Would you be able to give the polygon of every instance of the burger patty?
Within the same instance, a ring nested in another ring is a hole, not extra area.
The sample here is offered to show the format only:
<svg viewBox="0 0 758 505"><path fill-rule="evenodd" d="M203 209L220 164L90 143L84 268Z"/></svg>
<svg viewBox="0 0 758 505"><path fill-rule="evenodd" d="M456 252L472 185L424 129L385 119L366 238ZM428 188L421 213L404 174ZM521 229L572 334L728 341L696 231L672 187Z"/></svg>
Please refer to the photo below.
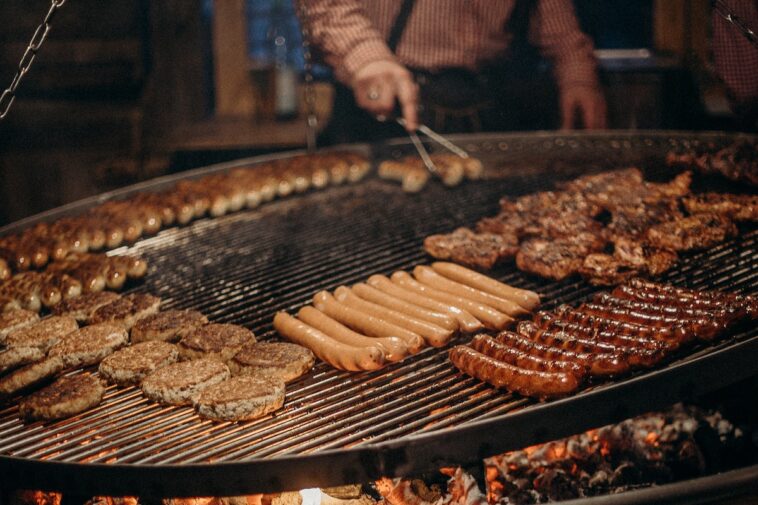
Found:
<svg viewBox="0 0 758 505"><path fill-rule="evenodd" d="M147 375L160 368L178 362L178 349L174 344L158 341L149 341L137 343L119 350L103 359L99 367L99 373L109 382L124 386L140 384Z"/></svg>
<svg viewBox="0 0 758 505"><path fill-rule="evenodd" d="M105 388L99 379L87 373L61 377L51 384L23 399L19 405L19 413L25 420L54 420L69 417L80 413L99 404L105 392Z"/></svg>
<svg viewBox="0 0 758 505"><path fill-rule="evenodd" d="M202 313L192 310L168 310L147 316L137 321L131 330L131 339L134 343L154 340L170 342L175 342L184 337L193 330L208 323L208 319Z"/></svg>
<svg viewBox="0 0 758 505"><path fill-rule="evenodd" d="M216 360L210 359L198 359L198 360L179 362L158 369L149 374L142 382L141 389L148 398L161 403L172 405L187 405L192 403L194 398L205 388L223 381L230 377L230 371L226 365Z"/></svg>
<svg viewBox="0 0 758 505"><path fill-rule="evenodd" d="M256 341L254 333L243 326L228 324L209 324L197 328L188 333L178 344L180 356L184 359L198 359L203 358L216 359L225 363L230 359L245 345Z"/></svg>
<svg viewBox="0 0 758 505"><path fill-rule="evenodd" d="M51 348L48 355L52 357L60 357L66 367L76 367L93 365L98 363L104 358L128 343L128 333L123 327L113 324L103 323L88 326L68 334Z"/></svg>
<svg viewBox="0 0 758 505"><path fill-rule="evenodd" d="M129 330L138 320L148 316L157 312L161 302L160 298L147 294L131 294L119 298L111 302L96 309L89 320L89 324L110 323L117 324Z"/></svg>
<svg viewBox="0 0 758 505"><path fill-rule="evenodd" d="M121 296L111 291L99 291L86 293L76 297L65 300L53 307L52 312L56 315L63 315L72 317L80 322L84 322L91 318L94 312L99 308L115 301Z"/></svg>
<svg viewBox="0 0 758 505"><path fill-rule="evenodd" d="M19 347L37 347L45 353L64 336L78 329L78 325L75 319L67 316L51 316L40 321L32 325L16 331L7 335L5 344L8 348Z"/></svg>
<svg viewBox="0 0 758 505"><path fill-rule="evenodd" d="M285 398L285 386L282 380L266 376L242 376L231 378L206 388L199 394L194 404L198 414L205 418L222 421L241 421L255 419L281 408Z"/></svg>
<svg viewBox="0 0 758 505"><path fill-rule="evenodd" d="M233 375L238 376L243 375L266 376L278 378L285 382L290 382L302 376L312 368L315 362L315 357L312 351L302 346L296 344L279 342L253 342L246 345L227 363Z"/></svg>

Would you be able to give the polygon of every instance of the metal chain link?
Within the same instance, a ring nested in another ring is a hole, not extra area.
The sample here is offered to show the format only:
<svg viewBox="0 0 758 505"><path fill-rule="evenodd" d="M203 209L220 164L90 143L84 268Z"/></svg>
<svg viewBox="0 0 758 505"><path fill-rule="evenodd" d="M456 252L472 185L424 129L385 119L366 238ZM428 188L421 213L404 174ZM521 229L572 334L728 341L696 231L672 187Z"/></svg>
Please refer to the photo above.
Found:
<svg viewBox="0 0 758 505"><path fill-rule="evenodd" d="M65 4L66 0L52 0L51 5L42 23L38 26L17 67L17 71L9 87L5 89L0 97L0 120L4 119L8 113L15 99L16 91L22 79L28 72L39 50L49 34L52 19L58 10Z"/></svg>
<svg viewBox="0 0 758 505"><path fill-rule="evenodd" d="M306 144L308 152L313 152L316 148L316 142L318 123L315 101L316 101L315 88L313 70L313 61L311 49L308 14L305 6L306 0L296 1L298 5L298 13L300 20L303 53L304 59L304 69L306 116Z"/></svg>

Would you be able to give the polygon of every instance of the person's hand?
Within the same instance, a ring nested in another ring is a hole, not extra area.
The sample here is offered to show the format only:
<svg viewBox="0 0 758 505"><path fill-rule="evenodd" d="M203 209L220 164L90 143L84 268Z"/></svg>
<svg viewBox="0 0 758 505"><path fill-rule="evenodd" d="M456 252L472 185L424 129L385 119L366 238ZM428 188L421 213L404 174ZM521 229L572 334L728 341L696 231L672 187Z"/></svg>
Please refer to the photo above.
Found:
<svg viewBox="0 0 758 505"><path fill-rule="evenodd" d="M410 71L398 63L391 61L376 61L366 65L356 72L353 79L353 87L356 103L361 107L379 118L392 114L395 108L396 99L399 103L408 131L415 131L418 127L418 115L417 111L418 97L418 88Z"/></svg>
<svg viewBox="0 0 758 505"><path fill-rule="evenodd" d="M562 129L573 129L576 124L578 119L581 119L581 124L587 129L603 129L607 127L606 108L605 100L602 94L597 88L590 86L575 86L561 91L560 99L562 122Z"/></svg>

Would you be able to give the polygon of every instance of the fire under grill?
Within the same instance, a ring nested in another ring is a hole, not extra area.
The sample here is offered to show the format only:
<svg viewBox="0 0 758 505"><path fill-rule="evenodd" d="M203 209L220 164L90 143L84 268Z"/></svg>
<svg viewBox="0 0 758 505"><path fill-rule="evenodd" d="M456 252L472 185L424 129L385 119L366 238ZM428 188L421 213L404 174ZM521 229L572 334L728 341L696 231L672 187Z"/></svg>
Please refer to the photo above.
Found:
<svg viewBox="0 0 758 505"><path fill-rule="evenodd" d="M22 424L15 405L0 409L0 471L5 485L115 495L150 493L157 496L224 495L362 482L381 476L405 475L435 469L446 463L473 463L493 454L561 437L674 403L754 375L758 330L751 327L716 345L703 346L657 370L589 388L572 397L543 404L498 390L458 373L447 359L447 349L429 349L377 372L354 374L339 372L321 363L305 378L288 386L285 406L270 417L240 424L220 423L200 419L190 407L164 407L145 399L137 388L109 388L102 404L80 416L51 423ZM360 281L374 273L389 273L429 261L420 247L423 237L473 223L481 216L496 213L498 198L552 188L553 181L571 178L584 171L642 162L651 178L667 173L661 159L667 150L693 137L673 134L640 136L620 135L461 136L462 144L484 160L494 178L448 189L434 183L419 195L404 195L397 186L372 178L357 185L330 188L270 203L263 207L160 232L128 249L146 256L151 267L146 280L132 289L163 297L163 308L193 308L215 322L232 322L250 327L261 341L276 338L270 322L276 310L297 311L317 291ZM755 293L758 274L758 230L750 228L737 238L704 252L686 255L662 280L689 287ZM539 291L547 309L562 303L577 303L597 290L582 281L548 282L524 275L511 264L496 269L495 276L510 284ZM406 144L373 146L375 154L392 155L409 151ZM143 190L168 182L143 185Z"/></svg>

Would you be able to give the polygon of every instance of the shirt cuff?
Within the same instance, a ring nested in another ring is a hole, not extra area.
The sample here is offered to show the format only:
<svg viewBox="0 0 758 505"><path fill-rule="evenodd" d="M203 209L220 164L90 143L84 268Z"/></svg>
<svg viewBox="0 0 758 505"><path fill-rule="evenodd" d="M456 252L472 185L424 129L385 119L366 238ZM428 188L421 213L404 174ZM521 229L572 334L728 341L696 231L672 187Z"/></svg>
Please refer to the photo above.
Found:
<svg viewBox="0 0 758 505"><path fill-rule="evenodd" d="M351 82L356 72L368 64L377 61L396 61L395 56L382 40L367 40L358 44L347 53L344 58L338 72L336 72L338 79L347 84Z"/></svg>

